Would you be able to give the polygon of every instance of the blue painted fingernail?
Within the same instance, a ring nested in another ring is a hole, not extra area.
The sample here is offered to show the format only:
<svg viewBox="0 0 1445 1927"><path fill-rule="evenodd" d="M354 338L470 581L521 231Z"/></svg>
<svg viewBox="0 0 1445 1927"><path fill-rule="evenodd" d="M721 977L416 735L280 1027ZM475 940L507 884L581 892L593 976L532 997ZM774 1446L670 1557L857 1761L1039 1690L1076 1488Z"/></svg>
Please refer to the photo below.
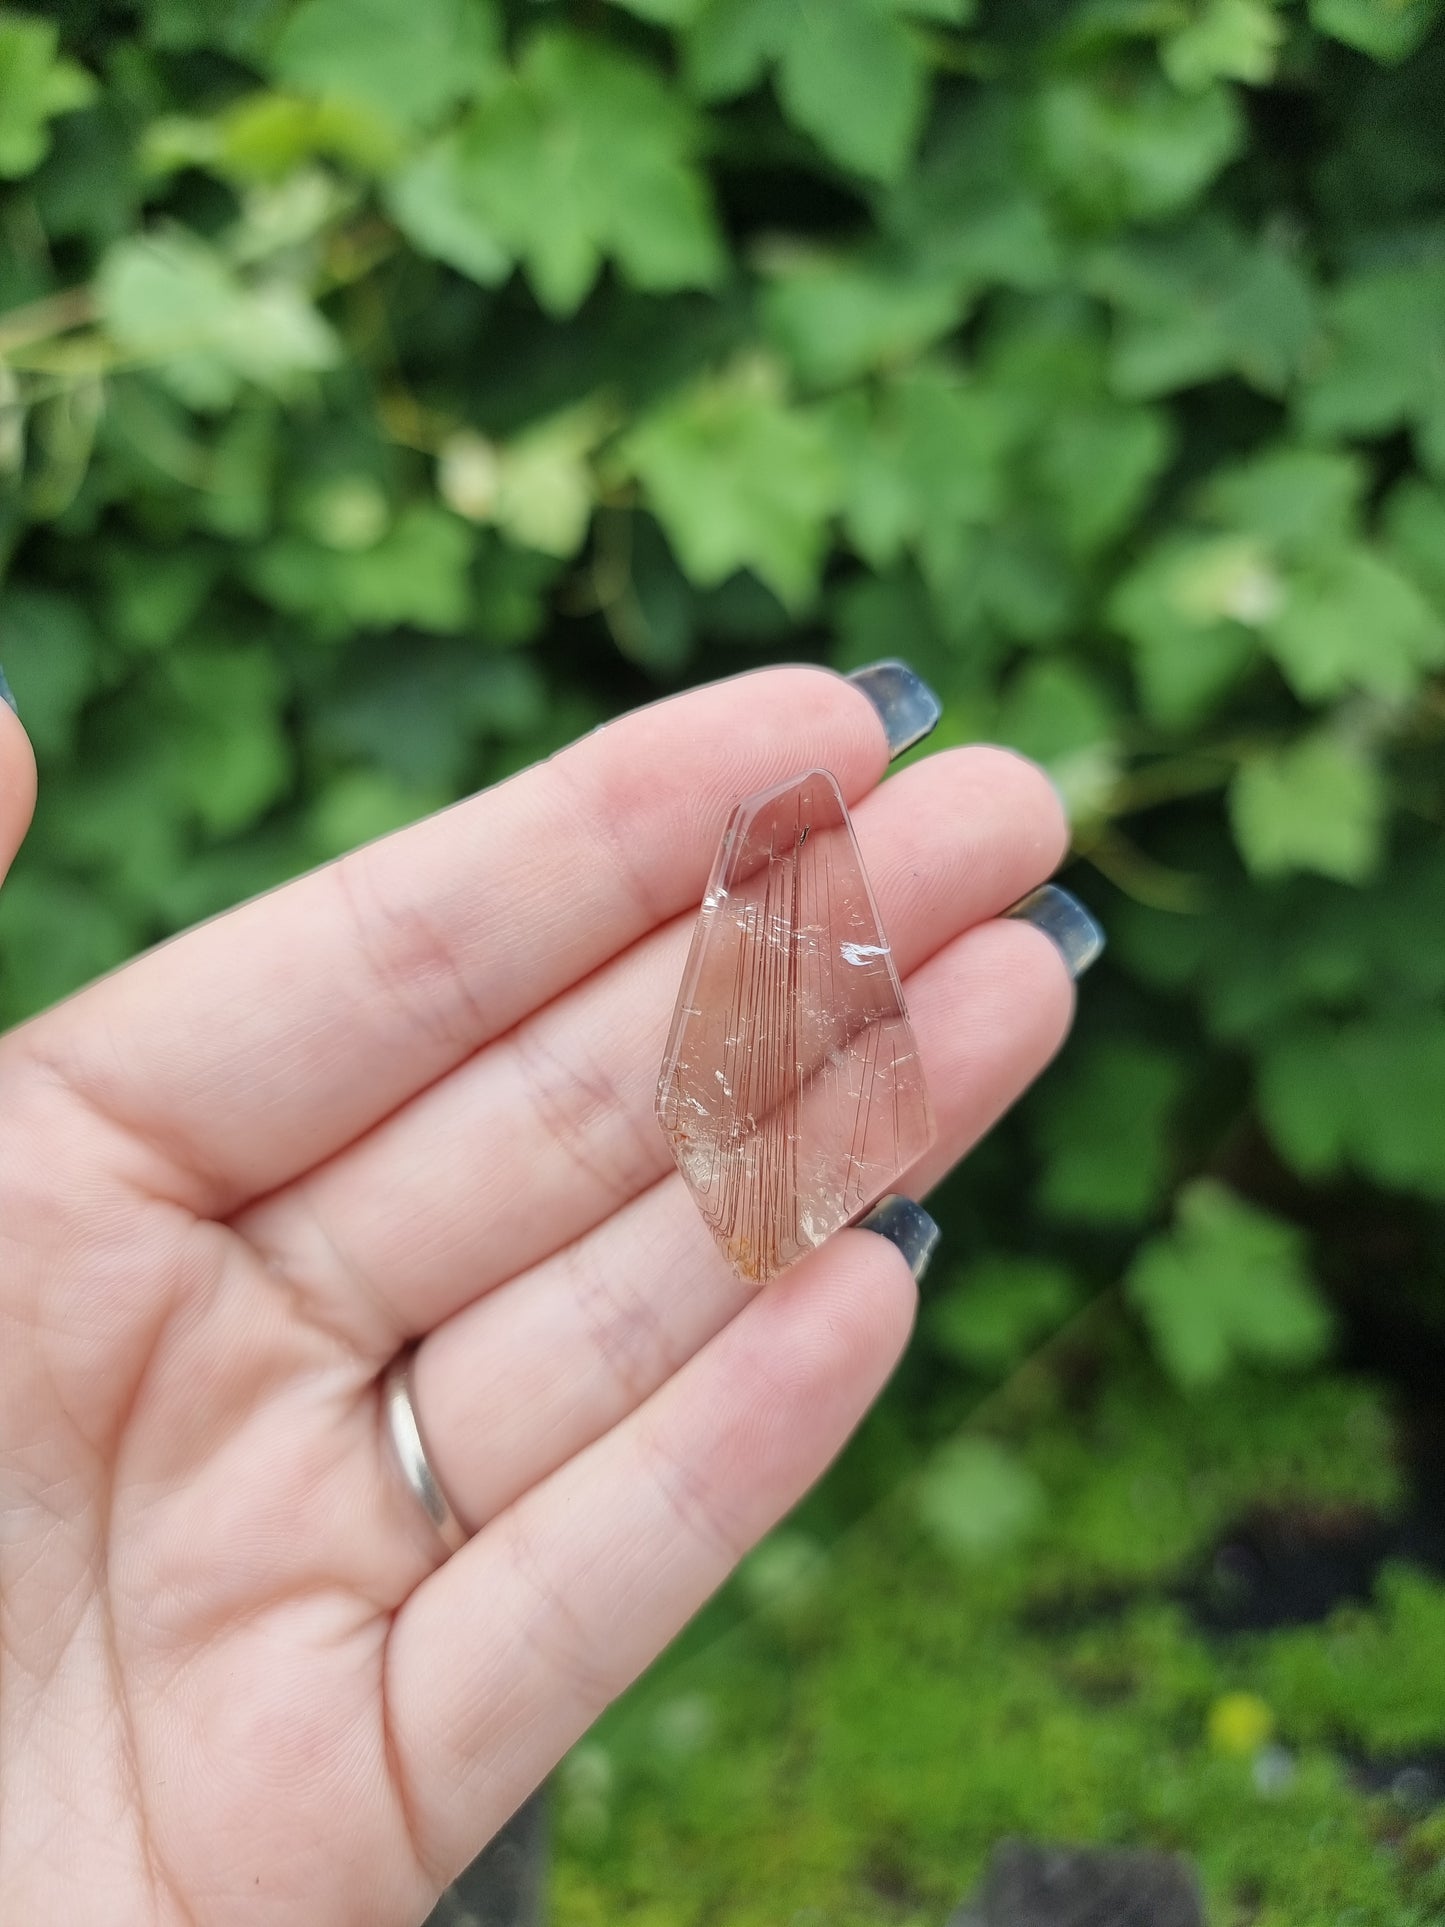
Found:
<svg viewBox="0 0 1445 1927"><path fill-rule="evenodd" d="M942 705L937 695L908 665L898 660L886 660L855 670L846 678L866 695L881 717L885 728L891 760L896 759L930 735L942 715Z"/></svg>
<svg viewBox="0 0 1445 1927"><path fill-rule="evenodd" d="M905 1196L892 1194L881 1199L858 1223L858 1227L871 1231L885 1238L902 1252L916 1280L921 1279L940 1240L940 1228L923 1207Z"/></svg>
<svg viewBox="0 0 1445 1927"><path fill-rule="evenodd" d="M18 714L18 706L4 674L3 669L0 669L0 698L14 711Z"/></svg>
<svg viewBox="0 0 1445 1927"><path fill-rule="evenodd" d="M1102 954L1106 941L1103 929L1077 898L1059 886L1049 883L1035 890L1010 909L1006 915L1035 925L1054 943L1074 980L1080 978Z"/></svg>

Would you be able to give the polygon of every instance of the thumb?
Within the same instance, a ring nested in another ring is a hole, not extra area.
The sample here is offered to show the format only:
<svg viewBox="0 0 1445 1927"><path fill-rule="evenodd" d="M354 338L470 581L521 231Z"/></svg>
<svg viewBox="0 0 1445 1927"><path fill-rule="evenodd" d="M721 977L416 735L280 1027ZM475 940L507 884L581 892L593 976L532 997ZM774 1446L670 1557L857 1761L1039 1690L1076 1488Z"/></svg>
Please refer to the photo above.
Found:
<svg viewBox="0 0 1445 1927"><path fill-rule="evenodd" d="M4 877L29 827L35 803L36 771L33 752L28 738L18 719L13 696L0 670L0 881Z"/></svg>

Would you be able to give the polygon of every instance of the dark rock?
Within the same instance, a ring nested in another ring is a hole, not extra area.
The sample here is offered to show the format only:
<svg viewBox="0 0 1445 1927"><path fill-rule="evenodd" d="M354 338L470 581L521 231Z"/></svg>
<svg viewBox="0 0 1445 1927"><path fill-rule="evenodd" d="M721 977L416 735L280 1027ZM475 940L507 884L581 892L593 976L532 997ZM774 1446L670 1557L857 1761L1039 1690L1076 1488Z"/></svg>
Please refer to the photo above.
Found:
<svg viewBox="0 0 1445 1927"><path fill-rule="evenodd" d="M1009 1839L996 1846L979 1889L950 1920L949 1927L1206 1927L1199 1885L1187 1860L1154 1852L1062 1847Z"/></svg>
<svg viewBox="0 0 1445 1927"><path fill-rule="evenodd" d="M541 1927L544 1919L547 1851L546 1809L543 1793L536 1794L513 1816L471 1865L440 1898L425 1927Z"/></svg>

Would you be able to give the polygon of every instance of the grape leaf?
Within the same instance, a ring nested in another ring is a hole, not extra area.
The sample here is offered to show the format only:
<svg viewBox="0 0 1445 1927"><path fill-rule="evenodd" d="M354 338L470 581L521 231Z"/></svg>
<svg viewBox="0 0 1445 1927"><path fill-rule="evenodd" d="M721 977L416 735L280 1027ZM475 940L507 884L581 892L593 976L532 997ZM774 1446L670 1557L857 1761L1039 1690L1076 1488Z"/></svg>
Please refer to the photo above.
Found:
<svg viewBox="0 0 1445 1927"><path fill-rule="evenodd" d="M593 286L605 258L614 258L634 287L651 290L706 286L717 280L723 258L703 176L692 160L698 134L691 112L655 70L631 54L564 29L545 29L528 40L515 71L457 131L414 165L393 194L393 210L420 245L480 280L497 279L502 259L521 261L542 306L559 315L573 311Z"/></svg>
<svg viewBox="0 0 1445 1927"><path fill-rule="evenodd" d="M932 269L918 270L891 258L811 256L791 260L776 273L763 298L763 315L768 331L804 381L823 387L852 380L870 369L910 359L921 347L957 326L966 305L953 277Z"/></svg>
<svg viewBox="0 0 1445 1927"><path fill-rule="evenodd" d="M1168 76L1181 88L1196 89L1222 79L1260 85L1271 79L1286 31L1270 0L1206 0L1191 20L1161 41L1161 61Z"/></svg>
<svg viewBox="0 0 1445 1927"><path fill-rule="evenodd" d="M1425 673L1445 662L1445 621L1408 578L1383 555L1362 545L1347 545L1321 555L1291 577L1282 605L1261 624L1261 639L1302 701L1319 703L1357 688L1394 701L1412 694Z"/></svg>
<svg viewBox="0 0 1445 1927"><path fill-rule="evenodd" d="M1087 218L1103 225L1162 219L1186 208L1239 149L1245 130L1232 94L1220 84L1181 94L1160 77L1143 76L1122 85L1111 76L1103 80L1062 78L1048 84L1037 97L1036 107L1041 159L1058 193Z"/></svg>
<svg viewBox="0 0 1445 1927"><path fill-rule="evenodd" d="M44 158L50 146L49 121L88 104L97 94L96 82L82 66L59 55L60 29L51 21L9 13L0 15L0 179L16 179L30 173Z"/></svg>
<svg viewBox="0 0 1445 1927"><path fill-rule="evenodd" d="M1255 632L1283 595L1283 586L1268 549L1253 538L1234 536L1199 537L1173 536L1162 542L1119 582L1108 604L1109 620L1132 643L1135 671L1145 712L1169 727L1185 727L1200 722L1239 681L1259 649Z"/></svg>
<svg viewBox="0 0 1445 1927"><path fill-rule="evenodd" d="M499 71L500 23L490 0L303 0L287 20L270 56L273 73L290 87L319 95L351 97L408 127L432 124L450 107L494 83Z"/></svg>
<svg viewBox="0 0 1445 1927"><path fill-rule="evenodd" d="M1218 219L1200 222L1166 238L1136 237L1097 256L1090 266L1090 283L1118 312L1109 363L1112 383L1123 394L1150 398L1233 373L1267 394L1282 395L1299 372L1317 336L1319 321L1315 292L1295 253L1271 236L1254 240Z"/></svg>
<svg viewBox="0 0 1445 1927"><path fill-rule="evenodd" d="M1293 1226L1243 1202L1218 1183L1203 1178L1186 1187L1179 1197L1173 1229L1145 1245L1128 1272L1125 1293L1144 1321L1163 1367L1185 1389L1200 1389L1221 1379L1237 1361L1297 1369L1317 1362L1329 1345L1333 1322L1310 1277L1301 1235Z"/></svg>
<svg viewBox="0 0 1445 1927"><path fill-rule="evenodd" d="M1299 402L1301 421L1312 435L1377 435L1415 423L1432 423L1445 407L1445 263L1428 259L1420 264L1369 270L1346 280L1327 303L1324 341Z"/></svg>
<svg viewBox="0 0 1445 1927"><path fill-rule="evenodd" d="M1251 871L1262 877L1271 878L1308 869L1347 882L1359 882L1373 873L1381 859L1387 800L1379 766L1366 749L1336 731L1323 730L1279 749L1259 751L1245 759L1229 791L1229 808L1236 841Z"/></svg>
<svg viewBox="0 0 1445 1927"><path fill-rule="evenodd" d="M1383 63L1394 64L1406 59L1429 34L1440 14L1439 0L1310 0L1309 13L1312 26Z"/></svg>
<svg viewBox="0 0 1445 1927"><path fill-rule="evenodd" d="M1445 1111L1439 1096L1445 1085L1445 1019L1433 1010L1369 1015L1340 1025L1299 1024L1269 1041L1259 1066L1259 1102L1266 1125L1283 1154L1307 1177L1317 1178L1348 1164L1385 1186L1445 1198Z"/></svg>
<svg viewBox="0 0 1445 1927"><path fill-rule="evenodd" d="M200 409L218 409L232 404L246 381L284 393L293 388L298 378L332 366L341 350L333 331L299 289L282 280L244 282L209 244L180 230L163 235L130 237L113 245L102 264L98 290L101 312L110 335L129 354L156 366L161 377L183 400Z"/></svg>
<svg viewBox="0 0 1445 1927"><path fill-rule="evenodd" d="M925 1333L935 1348L975 1370L996 1374L1009 1370L1079 1305L1078 1286L1067 1268L1048 1260L993 1254L959 1272L938 1296L931 1299L925 1314Z"/></svg>
<svg viewBox="0 0 1445 1927"><path fill-rule="evenodd" d="M1132 1224L1147 1219L1165 1192L1174 1157L1171 1120L1186 1080L1185 1066L1178 1054L1140 1039L1112 1038L1082 1044L1044 1085L1031 1109L1044 1168L1038 1196L1044 1209L1058 1219L1089 1224Z"/></svg>
<svg viewBox="0 0 1445 1927"><path fill-rule="evenodd" d="M699 584L717 585L738 569L749 568L791 608L802 608L812 596L826 543L828 520L840 501L841 481L832 438L822 416L788 402L766 363L743 366L684 391L642 417L626 439L619 459L640 479L649 505L663 525L685 571Z"/></svg>
<svg viewBox="0 0 1445 1927"><path fill-rule="evenodd" d="M799 0L707 0L689 29L685 44L686 70L691 84L703 99L727 98L756 85L771 67L786 116L843 167L887 180L897 178L915 146L927 103L927 69L922 50L889 0L832 0L823 8Z"/></svg>

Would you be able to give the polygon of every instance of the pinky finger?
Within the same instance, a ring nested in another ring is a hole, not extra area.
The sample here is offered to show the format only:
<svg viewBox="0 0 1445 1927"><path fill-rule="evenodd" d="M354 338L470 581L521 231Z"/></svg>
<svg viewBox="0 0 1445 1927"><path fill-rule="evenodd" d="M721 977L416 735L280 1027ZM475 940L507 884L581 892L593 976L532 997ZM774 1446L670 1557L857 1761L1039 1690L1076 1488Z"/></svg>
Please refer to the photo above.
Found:
<svg viewBox="0 0 1445 1927"><path fill-rule="evenodd" d="M468 1861L612 1699L663 1649L751 1547L817 1480L879 1393L907 1341L917 1299L913 1271L926 1256L931 1220L899 1200L906 1222L844 1232L757 1297L629 1418L532 1489L426 1581L402 1608L392 1629L386 1680L389 1722L419 1861L439 1886Z"/></svg>
<svg viewBox="0 0 1445 1927"><path fill-rule="evenodd" d="M35 803L36 773L33 753L27 736L19 721L8 686L0 672L0 881L5 876L29 827Z"/></svg>

